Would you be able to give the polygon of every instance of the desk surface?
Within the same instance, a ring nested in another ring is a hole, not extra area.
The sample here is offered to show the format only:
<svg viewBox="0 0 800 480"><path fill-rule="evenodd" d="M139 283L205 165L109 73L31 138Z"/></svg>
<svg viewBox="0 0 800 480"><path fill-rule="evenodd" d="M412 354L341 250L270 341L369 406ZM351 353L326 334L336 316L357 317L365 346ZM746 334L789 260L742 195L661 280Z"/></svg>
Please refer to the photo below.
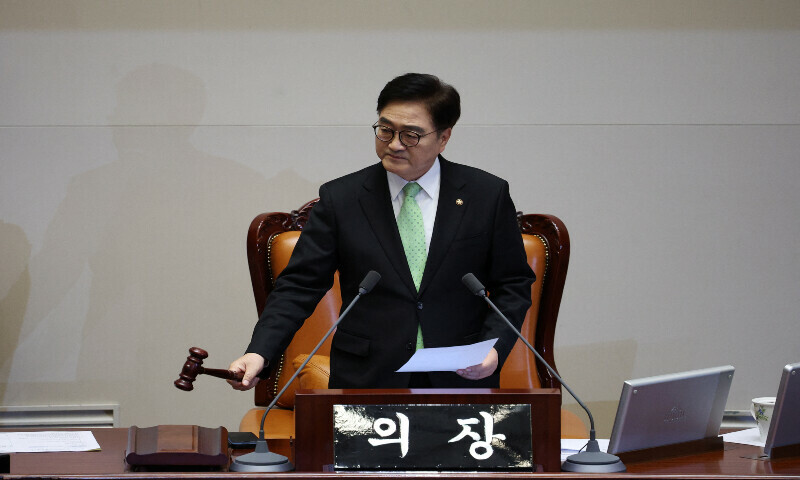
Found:
<svg viewBox="0 0 800 480"><path fill-rule="evenodd" d="M255 474L224 472L161 472L131 473L125 463L124 458L127 439L127 429L111 429L91 429L102 449L98 452L29 453L11 454L10 459L10 472L0 475L9 480L40 477L103 480L143 478L183 479L198 478L209 480L217 479L252 478L256 476L268 476L275 479L294 479L298 480L324 477L331 480L390 478L401 476L405 479L457 478L488 479L492 480L533 478L542 479L598 478L651 479L681 478L682 480L735 478L740 479L764 477L774 480L785 478L800 479L800 458L796 457L772 460L761 457L762 448L736 444L726 444L724 450L655 461L627 463L628 473L599 475L564 473L428 473L422 472L394 473L305 473L301 472L270 474Z"/></svg>

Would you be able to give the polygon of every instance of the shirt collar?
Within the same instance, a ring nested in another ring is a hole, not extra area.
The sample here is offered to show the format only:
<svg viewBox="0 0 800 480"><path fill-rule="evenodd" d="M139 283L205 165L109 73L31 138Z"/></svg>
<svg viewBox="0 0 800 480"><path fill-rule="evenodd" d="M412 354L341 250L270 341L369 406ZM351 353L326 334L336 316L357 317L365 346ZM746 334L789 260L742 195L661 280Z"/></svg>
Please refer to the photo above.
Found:
<svg viewBox="0 0 800 480"><path fill-rule="evenodd" d="M421 177L415 181L430 198L436 198L439 189L441 172L438 155L431 168ZM390 193L390 197L393 201L397 199L405 185L409 182L396 174L387 171L387 176Z"/></svg>

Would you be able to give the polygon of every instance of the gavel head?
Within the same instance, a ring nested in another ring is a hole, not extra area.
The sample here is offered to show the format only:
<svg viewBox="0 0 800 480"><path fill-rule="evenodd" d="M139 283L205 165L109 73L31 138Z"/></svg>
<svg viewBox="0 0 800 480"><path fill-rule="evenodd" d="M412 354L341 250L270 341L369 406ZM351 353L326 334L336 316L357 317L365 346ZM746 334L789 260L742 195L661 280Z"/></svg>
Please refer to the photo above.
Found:
<svg viewBox="0 0 800 480"><path fill-rule="evenodd" d="M193 382L199 374L203 373L203 369L202 364L204 359L208 357L208 352L198 347L193 347L189 349L190 354L187 358L178 378L174 383L177 388L185 391L189 391L193 390Z"/></svg>

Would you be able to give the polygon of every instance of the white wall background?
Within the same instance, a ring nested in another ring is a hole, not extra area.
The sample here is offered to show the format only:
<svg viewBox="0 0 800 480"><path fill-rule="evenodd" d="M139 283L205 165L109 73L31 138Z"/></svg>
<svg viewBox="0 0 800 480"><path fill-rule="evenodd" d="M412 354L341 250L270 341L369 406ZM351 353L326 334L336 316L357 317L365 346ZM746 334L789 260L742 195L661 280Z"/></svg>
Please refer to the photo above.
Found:
<svg viewBox="0 0 800 480"><path fill-rule="evenodd" d="M252 396L232 391L222 381L201 377L191 395L171 386L191 345L210 350L206 366L223 368L246 347L255 316L243 243L250 219L261 211L289 211L315 196L319 183L375 162L371 126L377 93L391 77L410 71L433 72L461 90L463 114L445 154L451 160L478 166L509 179L518 210L558 214L570 229L572 256L558 327L556 357L560 371L596 412L601 434L608 435L623 379L731 363L738 368L727 408L745 410L751 397L774 394L782 365L800 360L800 215L800 1L782 1L358 1L0 1L0 405L120 403L122 426L185 423L236 428Z"/></svg>

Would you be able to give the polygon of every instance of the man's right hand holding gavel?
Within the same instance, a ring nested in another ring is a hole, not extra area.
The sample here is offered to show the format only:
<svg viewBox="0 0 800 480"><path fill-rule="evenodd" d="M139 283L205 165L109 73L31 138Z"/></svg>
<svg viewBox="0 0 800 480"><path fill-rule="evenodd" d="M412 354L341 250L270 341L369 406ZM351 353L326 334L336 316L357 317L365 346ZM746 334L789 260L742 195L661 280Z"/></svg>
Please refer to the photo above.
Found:
<svg viewBox="0 0 800 480"><path fill-rule="evenodd" d="M244 391L248 390L254 387L260 380L257 375L262 371L266 363L265 359L261 355L254 353L247 353L230 364L228 370L238 373L242 373L242 381L230 380L226 380L234 389Z"/></svg>

